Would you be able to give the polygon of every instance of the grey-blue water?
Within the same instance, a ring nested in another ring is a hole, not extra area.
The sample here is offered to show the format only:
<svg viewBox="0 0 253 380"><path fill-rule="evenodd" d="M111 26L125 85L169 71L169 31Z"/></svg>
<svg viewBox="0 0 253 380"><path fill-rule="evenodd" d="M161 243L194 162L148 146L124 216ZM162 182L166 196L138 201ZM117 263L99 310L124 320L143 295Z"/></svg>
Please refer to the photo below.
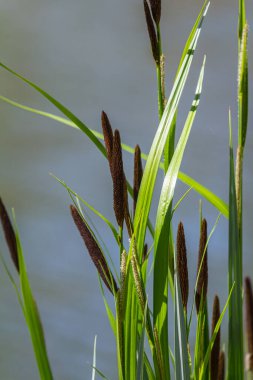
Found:
<svg viewBox="0 0 253 380"><path fill-rule="evenodd" d="M101 155L82 133L41 117L29 114L0 102L1 121L0 134L0 193L7 206L15 208L31 282L42 316L49 354L56 380L90 379L94 336L98 334L97 351L97 366L112 379L117 378L114 341L105 313L95 270L70 217L68 206L70 201L66 192L48 173L51 172L62 178L83 197L113 221L111 181L107 164ZM123 141L131 145L139 143L144 151L148 152L157 124L156 89L155 71L151 56L141 0L91 0L1 0L0 8L1 61L37 83L67 106L91 127L100 130L100 113L103 108L108 113L113 127L120 129ZM232 110L234 133L236 138L237 1L226 0L221 1L213 0L202 33L197 51L181 103L178 130L181 130L191 103L203 57L207 55L206 69L202 98L181 169L200 181L226 200L228 191L228 108ZM3 380L39 379L28 334L15 294L3 269L1 267L0 284L0 376ZM166 56L167 95L170 88L185 40L202 4L201 0L163 0L162 23L163 45ZM222 305L226 299L227 221L222 217L209 246L209 293L211 301L216 292L220 293ZM253 275L252 245L253 205L252 151L253 144L251 99L244 174L245 235L244 258L246 273ZM192 290L196 269L198 242L198 196L192 191L175 214L175 225L181 219L185 222ZM30 106L57 113L52 106L34 91L1 69L0 74L0 93ZM101 222L94 220L113 257L117 255L117 250L108 231ZM209 222L209 232L217 216L217 211L204 201L203 211ZM249 45L250 94L252 92L252 74L253 70L252 37L250 32ZM132 156L124 154L126 171L130 179L132 174ZM2 234L0 234L0 249L11 266ZM251 29L253 8L252 2L246 1ZM177 199L183 192L185 187L178 183L176 194ZM157 204L161 178L153 202ZM226 331L223 327L222 336L225 341Z"/></svg>

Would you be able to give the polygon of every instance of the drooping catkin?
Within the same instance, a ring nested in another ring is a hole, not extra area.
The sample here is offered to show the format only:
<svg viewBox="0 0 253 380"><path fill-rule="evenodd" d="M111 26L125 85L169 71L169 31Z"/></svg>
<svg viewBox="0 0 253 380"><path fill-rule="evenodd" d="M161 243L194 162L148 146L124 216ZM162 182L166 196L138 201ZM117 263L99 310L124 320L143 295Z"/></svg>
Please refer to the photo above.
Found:
<svg viewBox="0 0 253 380"><path fill-rule="evenodd" d="M197 271L197 275L198 279L197 284L195 300L197 313L199 312L199 309L201 301L201 294L203 297L203 305L206 299L206 298L208 283L208 272L207 249L206 245L207 241L207 223L205 219L202 220L201 229L199 247L198 264Z"/></svg>
<svg viewBox="0 0 253 380"><path fill-rule="evenodd" d="M153 18L156 23L156 25L159 25L161 16L161 0L150 0L150 4Z"/></svg>
<svg viewBox="0 0 253 380"><path fill-rule="evenodd" d="M181 291L182 297L182 301L185 311L187 310L187 306L189 290L188 270L187 261L187 253L185 239L184 228L182 222L180 222L178 226L177 237L177 270Z"/></svg>
<svg viewBox="0 0 253 380"><path fill-rule="evenodd" d="M210 380L217 380L218 373L218 369L220 349L220 329L219 329L214 342L211 353L210 366L210 373L211 375ZM220 317L220 307L219 298L216 294L214 300L213 304L212 323L212 335L218 321Z"/></svg>
<svg viewBox="0 0 253 380"><path fill-rule="evenodd" d="M248 347L247 353L245 359L245 363L246 371L253 371L253 299L252 286L251 281L249 277L246 277L245 280L245 316L246 331L247 341L247 349Z"/></svg>
<svg viewBox="0 0 253 380"><path fill-rule="evenodd" d="M141 182L143 174L143 171L141 157L141 150L139 146L140 145L136 145L134 155L134 177L133 196L133 211L135 215L135 212L138 196Z"/></svg>
<svg viewBox="0 0 253 380"><path fill-rule="evenodd" d="M14 230L8 214L6 209L3 203L1 197L0 200L0 217L5 237L6 242L8 246L11 257L14 264L18 272L19 272L19 266L18 255L16 238Z"/></svg>
<svg viewBox="0 0 253 380"><path fill-rule="evenodd" d="M112 175L112 165L113 145L113 133L111 125L107 115L104 111L102 111L101 116L101 121L104 138L105 145L106 149L107 155L108 160L111 173Z"/></svg>
<svg viewBox="0 0 253 380"><path fill-rule="evenodd" d="M118 292L118 287L113 275L105 259L103 254L94 237L79 213L75 206L71 205L70 208L71 214L74 221L87 248L89 254L94 264L95 265L100 276L109 290L110 290L112 294Z"/></svg>
<svg viewBox="0 0 253 380"><path fill-rule="evenodd" d="M121 141L119 131L115 130L114 134L113 143L113 149L112 168L113 190L113 199L114 205L113 205L116 218L118 224L122 229L123 225L125 212L125 177L124 173L122 156Z"/></svg>
<svg viewBox="0 0 253 380"><path fill-rule="evenodd" d="M221 351L219 355L219 362L218 375L217 380L225 380L225 355L224 351Z"/></svg>
<svg viewBox="0 0 253 380"><path fill-rule="evenodd" d="M144 0L144 8L147 26L150 39L151 46L153 57L157 64L159 64L159 50L157 38L157 34L155 28L155 27L150 10L149 6L146 0Z"/></svg>

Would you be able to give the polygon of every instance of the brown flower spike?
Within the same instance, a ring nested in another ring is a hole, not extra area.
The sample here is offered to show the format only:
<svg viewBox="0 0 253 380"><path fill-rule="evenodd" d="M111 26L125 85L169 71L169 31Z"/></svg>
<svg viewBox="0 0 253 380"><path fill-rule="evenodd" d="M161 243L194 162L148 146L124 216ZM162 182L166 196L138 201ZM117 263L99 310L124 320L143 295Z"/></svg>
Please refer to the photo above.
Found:
<svg viewBox="0 0 253 380"><path fill-rule="evenodd" d="M11 223L10 219L1 198L0 199L0 217L5 237L10 253L11 257L16 268L19 273L19 264L18 257L17 244L14 230Z"/></svg>
<svg viewBox="0 0 253 380"><path fill-rule="evenodd" d="M247 341L248 351L245 360L245 366L247 371L253 371L253 299L252 286L251 281L249 277L246 277L245 280L245 316L246 331Z"/></svg>
<svg viewBox="0 0 253 380"><path fill-rule="evenodd" d="M157 26L159 25L161 16L161 0L150 0L150 3L152 15L155 22Z"/></svg>
<svg viewBox="0 0 253 380"><path fill-rule="evenodd" d="M225 355L224 351L221 351L219 355L219 362L218 375L217 380L225 380Z"/></svg>
<svg viewBox="0 0 253 380"><path fill-rule="evenodd" d="M211 375L210 380L217 380L218 372L219 357L220 351L220 329L219 329L214 342L211 353L210 365L210 369ZM213 333L215 328L218 321L220 317L220 306L219 299L217 295L216 294L214 300L213 304L212 325L212 335Z"/></svg>
<svg viewBox="0 0 253 380"><path fill-rule="evenodd" d="M118 287L116 282L111 272L110 268L109 268L101 250L92 234L80 215L78 211L75 206L71 205L70 210L74 221L87 248L89 254L98 271L100 276L109 290L110 290L112 294L118 292Z"/></svg>
<svg viewBox="0 0 253 380"><path fill-rule="evenodd" d="M105 145L109 164L111 173L112 173L112 165L113 145L113 133L111 125L107 115L104 111L102 111L101 116L101 121L104 138Z"/></svg>
<svg viewBox="0 0 253 380"><path fill-rule="evenodd" d="M149 6L146 0L144 0L144 8L147 26L150 39L151 47L152 49L153 57L157 64L159 64L160 59L159 58L159 50L157 38L157 34L155 28L155 27L150 10Z"/></svg>
<svg viewBox="0 0 253 380"><path fill-rule="evenodd" d="M182 301L185 311L187 310L187 306L189 289L188 275L187 256L186 246L185 239L184 228L182 222L180 222L178 226L177 237L177 269L178 275L181 291L182 297Z"/></svg>
<svg viewBox="0 0 253 380"><path fill-rule="evenodd" d="M112 171L113 185L113 192L114 210L116 218L118 225L122 228L123 226L125 210L124 204L125 202L125 177L124 173L122 156L121 141L119 131L115 130L114 134L113 145Z"/></svg>
<svg viewBox="0 0 253 380"><path fill-rule="evenodd" d="M141 159L141 151L139 145L136 145L134 155L134 177L133 196L133 210L135 214L136 205L138 197L140 186L143 174L142 162Z"/></svg>
<svg viewBox="0 0 253 380"><path fill-rule="evenodd" d="M201 301L201 294L203 297L203 304L205 303L207 291L208 283L208 270L207 251L207 247L205 251L205 249L207 241L207 223L205 219L202 220L201 229L199 247L198 265L197 269L197 273L198 279L195 299L197 314L199 311L199 309Z"/></svg>

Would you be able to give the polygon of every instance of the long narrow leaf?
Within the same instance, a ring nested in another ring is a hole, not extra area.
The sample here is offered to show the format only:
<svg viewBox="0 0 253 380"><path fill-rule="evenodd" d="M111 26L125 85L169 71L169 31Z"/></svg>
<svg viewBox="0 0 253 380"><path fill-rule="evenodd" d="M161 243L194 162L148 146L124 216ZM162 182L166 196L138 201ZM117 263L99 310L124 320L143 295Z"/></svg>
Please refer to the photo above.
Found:
<svg viewBox="0 0 253 380"><path fill-rule="evenodd" d="M228 205L221 199L211 191L183 172L179 172L178 177L180 181L191 187L209 202L221 212L228 219ZM4 101L9 104L29 112L43 116L58 122L76 129L80 129L74 122L70 120L60 116L37 109L23 105L8 98L0 95L0 100ZM133 154L135 149L126 144L122 143L122 149L129 153ZM89 128L90 130L98 139L103 140L103 134ZM147 161L147 154L142 153L142 158ZM160 169L164 170L164 164L162 161L159 166Z"/></svg>
<svg viewBox="0 0 253 380"><path fill-rule="evenodd" d="M231 118L229 114L229 120L230 142L229 146L230 156L230 168L229 191L229 249L228 258L229 266L228 281L229 293L234 283L235 283L235 288L231 298L229 305L228 340L228 379L243 379L244 368L243 367L243 332L242 309L242 287L241 258L239 244L239 235L237 213L236 191L235 186L234 159L233 152L232 137Z"/></svg>
<svg viewBox="0 0 253 380"><path fill-rule="evenodd" d="M92 370L92 380L95 380L96 376L96 369L95 371L96 365L96 350L97 334L94 339L93 357Z"/></svg>
<svg viewBox="0 0 253 380"><path fill-rule="evenodd" d="M137 203L134 221L134 227L137 239L137 250L139 254L141 254L144 243L147 222L153 194L155 183L160 161L162 156L167 137L171 127L175 113L181 97L184 86L186 82L192 61L194 52L199 38L201 27L201 22L200 20L200 24L194 35L187 54L177 76L162 118L152 144L143 175ZM205 16L208 8L208 5L204 11L202 17L202 21Z"/></svg>
<svg viewBox="0 0 253 380"><path fill-rule="evenodd" d="M171 203L172 201L178 173L191 129L196 113L199 102L201 92L204 73L205 59L204 60L200 73L195 95L193 102L178 143L170 164L165 177L162 188L157 212L155 232L154 253L154 259L153 306L153 312L154 324L157 328L163 352L165 356L165 361L168 362L168 299L168 273L169 269L168 262L168 256L169 236L168 229L170 225L171 213Z"/></svg>
<svg viewBox="0 0 253 380"><path fill-rule="evenodd" d="M23 310L27 325L31 338L36 359L40 375L41 380L52 380L53 378L48 357L47 352L43 329L37 306L34 297L33 297L31 288L27 273L26 267L19 235L16 224L14 212L13 210L13 216L15 224L15 230L17 246L18 254L18 258L20 273L19 272L20 280L20 284L23 302Z"/></svg>
<svg viewBox="0 0 253 380"><path fill-rule="evenodd" d="M178 279L178 275L176 271L175 276L175 380L190 380L190 371L188 359L187 336L186 326L183 306L182 301L180 285Z"/></svg>

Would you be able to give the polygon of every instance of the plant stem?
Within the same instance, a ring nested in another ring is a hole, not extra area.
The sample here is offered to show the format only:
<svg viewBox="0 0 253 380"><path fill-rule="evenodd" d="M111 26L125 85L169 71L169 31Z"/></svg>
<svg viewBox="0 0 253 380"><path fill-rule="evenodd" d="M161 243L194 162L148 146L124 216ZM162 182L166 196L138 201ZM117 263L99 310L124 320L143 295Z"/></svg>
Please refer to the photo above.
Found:
<svg viewBox="0 0 253 380"><path fill-rule="evenodd" d="M164 108L165 93L164 92L164 77L162 59L162 54L163 56L162 49L162 44L161 37L160 28L158 25L157 30L157 34L159 53L159 62L160 63L156 64L157 80L158 102L158 110L159 120L161 120L163 114Z"/></svg>

